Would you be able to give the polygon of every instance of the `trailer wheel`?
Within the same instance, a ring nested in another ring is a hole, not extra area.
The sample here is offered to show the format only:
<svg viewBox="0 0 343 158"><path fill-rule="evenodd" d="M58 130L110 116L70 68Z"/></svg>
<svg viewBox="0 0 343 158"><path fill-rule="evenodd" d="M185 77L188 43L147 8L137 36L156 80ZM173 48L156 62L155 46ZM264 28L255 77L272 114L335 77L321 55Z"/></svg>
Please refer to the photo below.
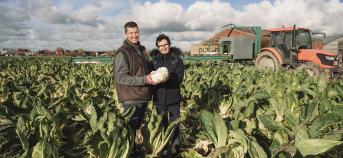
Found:
<svg viewBox="0 0 343 158"><path fill-rule="evenodd" d="M281 66L280 62L278 60L271 52L267 51L262 51L258 57L257 58L255 63L255 67L260 70L267 70L267 69L275 71L279 70Z"/></svg>
<svg viewBox="0 0 343 158"><path fill-rule="evenodd" d="M296 69L299 71L303 71L309 75L310 76L315 76L320 74L320 70L319 66L312 63L302 63L304 64L300 64Z"/></svg>

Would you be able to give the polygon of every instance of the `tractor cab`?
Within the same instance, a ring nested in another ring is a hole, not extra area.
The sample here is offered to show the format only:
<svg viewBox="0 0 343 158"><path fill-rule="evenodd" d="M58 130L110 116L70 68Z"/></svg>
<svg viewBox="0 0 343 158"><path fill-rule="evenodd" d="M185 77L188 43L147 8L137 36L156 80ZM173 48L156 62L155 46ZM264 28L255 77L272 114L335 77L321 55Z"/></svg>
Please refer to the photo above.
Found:
<svg viewBox="0 0 343 158"><path fill-rule="evenodd" d="M283 64L288 64L292 65L298 63L297 57L297 53L299 49L312 49L311 36L310 31L306 29L301 28L297 28L295 31L293 28L280 28L278 29L273 29L267 30L270 32L271 38L270 47L276 49L277 53L279 53L281 57Z"/></svg>

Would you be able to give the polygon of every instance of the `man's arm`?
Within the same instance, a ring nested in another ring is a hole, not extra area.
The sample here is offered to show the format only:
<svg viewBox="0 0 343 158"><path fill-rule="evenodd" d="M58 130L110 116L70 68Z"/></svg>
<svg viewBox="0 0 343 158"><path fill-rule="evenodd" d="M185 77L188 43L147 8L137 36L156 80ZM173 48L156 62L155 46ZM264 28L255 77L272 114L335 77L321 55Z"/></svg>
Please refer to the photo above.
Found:
<svg viewBox="0 0 343 158"><path fill-rule="evenodd" d="M130 74L129 66L126 60L125 59L124 54L120 52L118 52L118 53L116 56L114 64L115 64L115 79L117 82L118 83L122 85L133 86L142 86L146 85L146 76L142 76L138 77L132 76Z"/></svg>

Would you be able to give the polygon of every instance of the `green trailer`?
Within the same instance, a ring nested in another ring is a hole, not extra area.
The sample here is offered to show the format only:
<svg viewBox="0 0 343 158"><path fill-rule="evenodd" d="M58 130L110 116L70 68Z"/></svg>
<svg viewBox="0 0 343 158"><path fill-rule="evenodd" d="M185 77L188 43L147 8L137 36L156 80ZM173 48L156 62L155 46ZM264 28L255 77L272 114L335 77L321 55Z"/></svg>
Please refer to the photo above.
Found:
<svg viewBox="0 0 343 158"><path fill-rule="evenodd" d="M240 26L230 25L225 27L227 27L232 28L231 33L233 29L246 29L251 31L254 35L254 37L241 36L235 37L231 37L229 32L228 37L221 38L218 43L220 47L218 54L227 54L231 57L233 61L246 60L252 60L257 57L261 48L261 33L262 31L261 27L257 26Z"/></svg>
<svg viewBox="0 0 343 158"><path fill-rule="evenodd" d="M257 26L242 26L228 25L223 27L223 28L227 28L228 27L234 29L243 29L250 30L254 35L254 37L241 36L235 37L231 37L229 32L228 37L221 38L218 42L219 47L218 52L214 55L205 55L187 56L183 56L184 61L216 61L239 62L245 62L243 63L251 62L257 57L260 51L261 47L261 41L262 31L261 27Z"/></svg>

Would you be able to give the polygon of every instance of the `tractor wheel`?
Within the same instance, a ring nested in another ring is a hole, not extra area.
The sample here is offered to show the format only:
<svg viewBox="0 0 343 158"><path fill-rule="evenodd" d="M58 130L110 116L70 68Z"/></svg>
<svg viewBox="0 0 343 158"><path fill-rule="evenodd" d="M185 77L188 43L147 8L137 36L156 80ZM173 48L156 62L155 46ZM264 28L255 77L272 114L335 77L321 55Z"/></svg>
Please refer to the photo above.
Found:
<svg viewBox="0 0 343 158"><path fill-rule="evenodd" d="M309 76L315 76L320 74L320 70L319 66L312 63L302 63L304 64L300 64L297 68L297 70L306 72Z"/></svg>
<svg viewBox="0 0 343 158"><path fill-rule="evenodd" d="M264 51L260 53L260 54L257 58L255 63L255 67L260 70L265 70L270 69L268 70L276 71L280 69L281 67L281 65L277 58L270 52L268 51Z"/></svg>

